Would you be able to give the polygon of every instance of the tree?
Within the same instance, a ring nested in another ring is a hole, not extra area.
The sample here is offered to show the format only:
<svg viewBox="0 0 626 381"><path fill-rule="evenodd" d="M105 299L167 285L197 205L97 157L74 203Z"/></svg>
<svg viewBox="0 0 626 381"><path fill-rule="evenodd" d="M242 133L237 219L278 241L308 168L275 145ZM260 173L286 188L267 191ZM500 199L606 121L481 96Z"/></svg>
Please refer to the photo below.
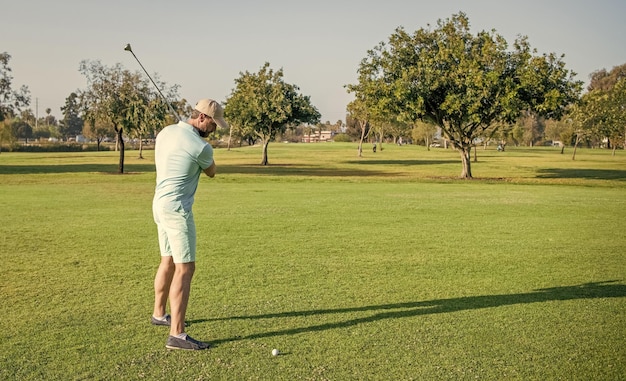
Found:
<svg viewBox="0 0 626 381"><path fill-rule="evenodd" d="M570 114L572 120L573 134L575 140L572 160L575 160L577 148L581 141L588 139L592 136L597 134L601 126L605 125L607 119L606 106L607 94L599 90L594 90L583 95L579 102L572 107Z"/></svg>
<svg viewBox="0 0 626 381"><path fill-rule="evenodd" d="M401 120L412 123L418 120L436 124L448 138L452 146L460 153L462 164L461 178L471 178L470 153L476 139L492 126L499 122L513 123L524 109L545 117L560 116L568 104L577 99L582 83L573 81L574 73L565 69L563 61L554 55L533 56L526 38L522 37L515 41L514 50L510 51L506 40L494 32L481 31L474 36L470 33L469 20L463 12L444 21L439 20L436 29L421 29L410 35L401 26L390 36L388 44L383 42L370 51L359 67L359 84L352 88L365 96L378 112L385 110L384 114L398 115Z"/></svg>
<svg viewBox="0 0 626 381"><path fill-rule="evenodd" d="M384 123L397 120L397 116L390 116L390 97L389 82L383 77L379 76L380 70L378 57L374 55L373 51L369 51L371 57L374 64L370 64L367 59L363 59L358 70L358 83L347 85L346 88L349 93L354 93L354 100L348 104L347 110L352 118L357 122L359 134L358 156L362 157L362 146L363 142L372 132L376 133L377 129L381 136Z"/></svg>
<svg viewBox="0 0 626 381"><path fill-rule="evenodd" d="M12 127L14 131L17 138L21 138L25 139L25 142L28 143L28 139L33 136L33 127L28 123L22 119L16 118L12 123Z"/></svg>
<svg viewBox="0 0 626 381"><path fill-rule="evenodd" d="M394 144L402 142L402 138L406 138L411 136L412 132L413 125L396 119L390 120L385 126L385 131L388 133L387 137L391 137ZM406 142L406 140L403 141Z"/></svg>
<svg viewBox="0 0 626 381"><path fill-rule="evenodd" d="M615 67L609 72L603 69L595 72L591 75L591 82L588 88L589 92L583 96L584 101L583 105L585 112L595 114L586 116L588 122L594 123L594 127L599 140L608 139L607 147L615 149L617 145L625 143L626 127L626 118L625 114L626 102L626 64Z"/></svg>
<svg viewBox="0 0 626 381"><path fill-rule="evenodd" d="M63 118L60 122L59 130L61 135L66 138L80 134L83 129L84 122L80 115L80 110L79 97L77 93L73 92L65 99L65 104L61 107L61 111L63 114Z"/></svg>
<svg viewBox="0 0 626 381"><path fill-rule="evenodd" d="M87 77L88 88L80 93L80 98L85 120L90 127L111 125L115 133L117 142L119 146L119 158L118 173L124 173L124 132L132 136L134 128L145 132L148 125L154 126L167 119L164 111L167 106L162 104L156 93L141 74L137 72L133 73L123 68L119 63L111 67L106 67L98 61L81 61L80 72ZM176 95L177 85L167 89L161 82L161 87L168 96Z"/></svg>
<svg viewBox="0 0 626 381"><path fill-rule="evenodd" d="M11 118L22 108L28 106L30 102L30 94L28 89L29 88L23 85L19 90L13 90L11 86L13 77L10 74L12 69L9 67L9 63L11 56L5 52L0 54L0 122L2 122L6 119Z"/></svg>
<svg viewBox="0 0 626 381"><path fill-rule="evenodd" d="M81 132L86 137L92 140L95 140L97 145L97 150L100 151L100 146L104 139L108 137L112 133L113 129L111 125L99 120L93 119L88 119L87 123L85 123Z"/></svg>
<svg viewBox="0 0 626 381"><path fill-rule="evenodd" d="M287 128L293 128L302 123L315 124L319 122L321 116L317 109L310 103L310 97L299 94L299 89L296 85L284 83L282 69L275 71L271 69L269 63L265 63L258 73L240 73L240 77L235 80L236 86L226 102L225 115L231 124L231 128L239 129L242 136L253 134L259 137L263 144L263 150L262 165L268 165L268 144L279 134L284 133Z"/></svg>
<svg viewBox="0 0 626 381"><path fill-rule="evenodd" d="M371 130L369 123L369 115L365 104L362 99L356 98L346 106L350 116L347 119L348 128L358 132L359 143L357 147L357 156L362 158L362 146L364 141L368 136Z"/></svg>
<svg viewBox="0 0 626 381"><path fill-rule="evenodd" d="M567 119L563 118L559 120L554 120L552 119L546 120L545 134L546 138L553 141L553 143L556 141L561 141L562 148L568 143L562 139L567 132L570 126L567 122Z"/></svg>
<svg viewBox="0 0 626 381"><path fill-rule="evenodd" d="M420 141L424 141L425 144L428 150L430 150L430 145L433 140L435 135L437 131L437 126L429 123L419 121L415 123L411 132L411 136L415 142Z"/></svg>
<svg viewBox="0 0 626 381"><path fill-rule="evenodd" d="M612 141L613 151L613 155L618 144L621 142L622 147L626 149L626 77L619 80L611 90L608 97L608 113L609 117L607 122L611 127L608 134L609 139Z"/></svg>
<svg viewBox="0 0 626 381"><path fill-rule="evenodd" d="M124 141L123 137L124 127L124 110L126 107L121 95L121 89L123 81L123 69L119 63L111 67L107 67L101 64L100 61L91 61L85 60L80 62L80 67L79 71L87 78L87 89L79 93L85 121L91 126L100 125L111 125L115 132L120 151L119 155L118 172L123 174L124 170Z"/></svg>
<svg viewBox="0 0 626 381"><path fill-rule="evenodd" d="M10 121L6 119L0 122L0 154L2 151L2 145L6 142L10 147L16 140L16 138L12 128L11 123L8 122Z"/></svg>
<svg viewBox="0 0 626 381"><path fill-rule="evenodd" d="M17 139L16 132L13 127L13 121L11 121L23 107L27 107L30 102L29 88L23 85L19 90L12 90L12 81L11 70L9 63L11 56L5 52L0 54L0 147L5 141L11 144Z"/></svg>
<svg viewBox="0 0 626 381"><path fill-rule="evenodd" d="M624 64L615 67L611 70L607 72L606 69L597 70L590 75L590 83L587 89L590 92L596 90L607 91L611 89L622 79L626 78L626 64Z"/></svg>

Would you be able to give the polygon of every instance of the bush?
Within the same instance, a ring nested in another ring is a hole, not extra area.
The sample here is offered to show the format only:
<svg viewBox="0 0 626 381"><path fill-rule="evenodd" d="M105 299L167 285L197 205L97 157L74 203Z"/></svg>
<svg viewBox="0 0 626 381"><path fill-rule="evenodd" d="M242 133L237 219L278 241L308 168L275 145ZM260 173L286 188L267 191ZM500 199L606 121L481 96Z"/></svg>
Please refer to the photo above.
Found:
<svg viewBox="0 0 626 381"><path fill-rule="evenodd" d="M344 133L338 133L340 134L336 134L333 139L334 142L352 142L352 140L350 136Z"/></svg>
<svg viewBox="0 0 626 381"><path fill-rule="evenodd" d="M33 144L25 145L14 145L10 147L12 152L71 152L94 151L98 150L97 144L83 144L61 143L55 143L53 144L37 145ZM100 147L100 151L106 151L111 150L107 147L102 145Z"/></svg>

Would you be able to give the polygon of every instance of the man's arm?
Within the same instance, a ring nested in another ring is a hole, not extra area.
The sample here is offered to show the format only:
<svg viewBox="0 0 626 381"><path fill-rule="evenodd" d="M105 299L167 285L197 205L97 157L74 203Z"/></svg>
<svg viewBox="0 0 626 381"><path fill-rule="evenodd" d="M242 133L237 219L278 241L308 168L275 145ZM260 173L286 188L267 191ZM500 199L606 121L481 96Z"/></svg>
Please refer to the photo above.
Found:
<svg viewBox="0 0 626 381"><path fill-rule="evenodd" d="M216 165L214 160L211 165L205 169L204 168L204 173L211 178L212 178L215 176L216 172Z"/></svg>

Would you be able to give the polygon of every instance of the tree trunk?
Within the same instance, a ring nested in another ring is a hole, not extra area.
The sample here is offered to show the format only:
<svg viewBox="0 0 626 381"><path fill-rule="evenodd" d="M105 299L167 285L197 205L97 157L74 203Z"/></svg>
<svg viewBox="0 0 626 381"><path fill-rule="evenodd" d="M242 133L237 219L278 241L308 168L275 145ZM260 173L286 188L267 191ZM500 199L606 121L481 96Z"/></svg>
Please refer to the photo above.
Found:
<svg viewBox="0 0 626 381"><path fill-rule="evenodd" d="M268 151L269 139L263 141L263 156L262 160L261 165L265 165L264 166L269 164L268 160L268 156L267 151Z"/></svg>
<svg viewBox="0 0 626 381"><path fill-rule="evenodd" d="M139 159L144 159L142 154L143 150L143 139L141 135L139 138Z"/></svg>
<svg viewBox="0 0 626 381"><path fill-rule="evenodd" d="M358 146L358 157L362 157L362 148L363 142L365 138L365 126L363 123L361 126L361 135L360 140Z"/></svg>
<svg viewBox="0 0 626 381"><path fill-rule="evenodd" d="M461 156L463 169L460 177L464 179L470 179L472 178L471 167L471 147L459 147L458 150Z"/></svg>
<svg viewBox="0 0 626 381"><path fill-rule="evenodd" d="M579 141L580 140L578 136L577 135L577 139L576 137L574 148L573 151L572 160L575 160L575 157L577 148Z"/></svg>
<svg viewBox="0 0 626 381"><path fill-rule="evenodd" d="M117 134L117 139L119 146L119 158L118 173L123 175L124 171L124 150L125 152L124 141L122 135L123 130L122 128L114 127L115 130Z"/></svg>
<svg viewBox="0 0 626 381"><path fill-rule="evenodd" d="M475 162L479 161L477 159L477 149L475 145L474 146L474 162Z"/></svg>

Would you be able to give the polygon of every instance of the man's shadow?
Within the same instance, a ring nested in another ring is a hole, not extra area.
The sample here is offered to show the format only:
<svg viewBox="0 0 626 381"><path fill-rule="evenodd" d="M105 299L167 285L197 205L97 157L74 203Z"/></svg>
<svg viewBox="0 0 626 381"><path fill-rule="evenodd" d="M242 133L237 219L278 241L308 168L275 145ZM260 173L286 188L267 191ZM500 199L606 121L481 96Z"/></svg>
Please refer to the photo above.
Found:
<svg viewBox="0 0 626 381"><path fill-rule="evenodd" d="M213 344L242 340L246 340L310 332L349 327L364 323L369 323L387 319L394 319L426 315L496 307L511 305L583 299L612 298L626 297L626 285L620 283L616 280L569 286L539 289L527 293L475 296L412 302L356 307L285 312L245 316L234 316L221 318L193 320L190 324L211 321L264 319L296 317L356 312L380 311L370 316L342 321L289 329L258 333L212 341Z"/></svg>

